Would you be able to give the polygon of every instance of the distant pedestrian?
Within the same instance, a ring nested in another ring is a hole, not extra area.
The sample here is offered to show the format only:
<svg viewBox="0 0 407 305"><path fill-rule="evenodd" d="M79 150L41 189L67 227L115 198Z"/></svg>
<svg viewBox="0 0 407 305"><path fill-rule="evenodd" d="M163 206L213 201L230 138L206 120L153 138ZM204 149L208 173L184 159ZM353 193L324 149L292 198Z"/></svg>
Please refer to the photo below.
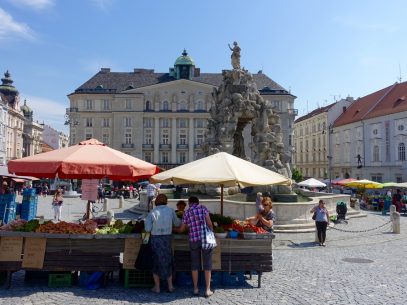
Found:
<svg viewBox="0 0 407 305"><path fill-rule="evenodd" d="M150 182L147 186L146 191L147 189L147 207L148 213L152 208L152 203L154 199L157 195L158 191L157 186L151 183Z"/></svg>
<svg viewBox="0 0 407 305"><path fill-rule="evenodd" d="M61 220L61 214L63 202L63 197L62 192L59 188L55 193L53 197L52 204L52 206L54 210L54 220L59 221Z"/></svg>
<svg viewBox="0 0 407 305"><path fill-rule="evenodd" d="M327 227L329 224L330 220L328 211L323 200L319 200L319 202L318 206L313 207L310 212L312 213L316 213L315 221L317 232L320 247L321 246L325 246L326 234Z"/></svg>

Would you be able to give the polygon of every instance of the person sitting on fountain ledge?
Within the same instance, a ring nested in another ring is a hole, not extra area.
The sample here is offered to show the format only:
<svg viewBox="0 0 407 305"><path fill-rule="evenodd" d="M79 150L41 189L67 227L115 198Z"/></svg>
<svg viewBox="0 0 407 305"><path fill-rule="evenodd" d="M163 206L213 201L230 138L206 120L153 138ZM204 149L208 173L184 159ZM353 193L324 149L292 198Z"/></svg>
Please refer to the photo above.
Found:
<svg viewBox="0 0 407 305"><path fill-rule="evenodd" d="M272 201L270 197L263 197L262 201L261 201L263 209L264 210L260 211L254 216L245 219L248 221L252 224L262 228L268 232L272 232L273 230L273 223L275 218L274 214L272 210Z"/></svg>

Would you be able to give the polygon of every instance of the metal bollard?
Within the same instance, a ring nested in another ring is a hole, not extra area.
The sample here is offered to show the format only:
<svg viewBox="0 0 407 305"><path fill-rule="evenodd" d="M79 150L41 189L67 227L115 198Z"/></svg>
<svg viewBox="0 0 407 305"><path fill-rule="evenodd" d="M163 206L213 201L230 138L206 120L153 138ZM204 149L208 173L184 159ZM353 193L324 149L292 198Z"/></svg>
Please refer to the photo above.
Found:
<svg viewBox="0 0 407 305"><path fill-rule="evenodd" d="M107 220L109 225L111 224L114 219L114 212L113 210L109 210L108 212L107 210Z"/></svg>
<svg viewBox="0 0 407 305"><path fill-rule="evenodd" d="M109 207L108 198L104 198L104 202L103 211L108 211Z"/></svg>
<svg viewBox="0 0 407 305"><path fill-rule="evenodd" d="M395 211L395 212L392 213L392 225L393 233L398 234L400 234L400 213Z"/></svg>
<svg viewBox="0 0 407 305"><path fill-rule="evenodd" d="M120 196L119 199L119 208L123 208L124 201L124 197L122 196Z"/></svg>
<svg viewBox="0 0 407 305"><path fill-rule="evenodd" d="M316 228L315 229L315 243L319 243L318 232Z"/></svg>

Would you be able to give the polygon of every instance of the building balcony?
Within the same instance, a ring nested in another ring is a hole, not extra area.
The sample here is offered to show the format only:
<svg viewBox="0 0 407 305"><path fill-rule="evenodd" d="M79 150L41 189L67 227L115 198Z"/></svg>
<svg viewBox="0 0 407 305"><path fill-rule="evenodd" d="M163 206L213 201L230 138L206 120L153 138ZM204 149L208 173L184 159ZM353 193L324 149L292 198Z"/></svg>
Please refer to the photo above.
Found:
<svg viewBox="0 0 407 305"><path fill-rule="evenodd" d="M123 143L122 146L122 148L129 149L130 149L134 148L134 144L132 143Z"/></svg>
<svg viewBox="0 0 407 305"><path fill-rule="evenodd" d="M76 107L72 107L70 108L66 108L66 113L77 112L78 112L78 108Z"/></svg>
<svg viewBox="0 0 407 305"><path fill-rule="evenodd" d="M159 164L155 164L161 169L168 170L176 167L181 165L183 164L165 163L157 163Z"/></svg>
<svg viewBox="0 0 407 305"><path fill-rule="evenodd" d="M154 144L143 144L142 146L144 150L153 150L154 148Z"/></svg>
<svg viewBox="0 0 407 305"><path fill-rule="evenodd" d="M177 144L177 149L182 150L188 150L189 145L187 144Z"/></svg>
<svg viewBox="0 0 407 305"><path fill-rule="evenodd" d="M202 148L202 144L195 144L194 147L194 149L199 150L203 149Z"/></svg>
<svg viewBox="0 0 407 305"><path fill-rule="evenodd" d="M161 150L170 150L171 148L171 144L160 144L159 147Z"/></svg>
<svg viewBox="0 0 407 305"><path fill-rule="evenodd" d="M288 109L287 111L289 115L294 115L294 116L298 115L298 109Z"/></svg>

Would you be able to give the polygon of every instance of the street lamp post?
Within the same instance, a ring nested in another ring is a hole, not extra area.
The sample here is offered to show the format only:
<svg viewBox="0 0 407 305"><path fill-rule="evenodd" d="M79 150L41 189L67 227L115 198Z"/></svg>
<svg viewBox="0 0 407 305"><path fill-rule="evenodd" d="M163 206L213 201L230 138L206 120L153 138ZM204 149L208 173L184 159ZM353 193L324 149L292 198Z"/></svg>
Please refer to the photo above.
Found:
<svg viewBox="0 0 407 305"><path fill-rule="evenodd" d="M329 182L329 192L332 193L332 159L333 157L331 151L331 134L333 133L333 129L332 125L329 125L328 128L328 153L327 157L328 161Z"/></svg>

